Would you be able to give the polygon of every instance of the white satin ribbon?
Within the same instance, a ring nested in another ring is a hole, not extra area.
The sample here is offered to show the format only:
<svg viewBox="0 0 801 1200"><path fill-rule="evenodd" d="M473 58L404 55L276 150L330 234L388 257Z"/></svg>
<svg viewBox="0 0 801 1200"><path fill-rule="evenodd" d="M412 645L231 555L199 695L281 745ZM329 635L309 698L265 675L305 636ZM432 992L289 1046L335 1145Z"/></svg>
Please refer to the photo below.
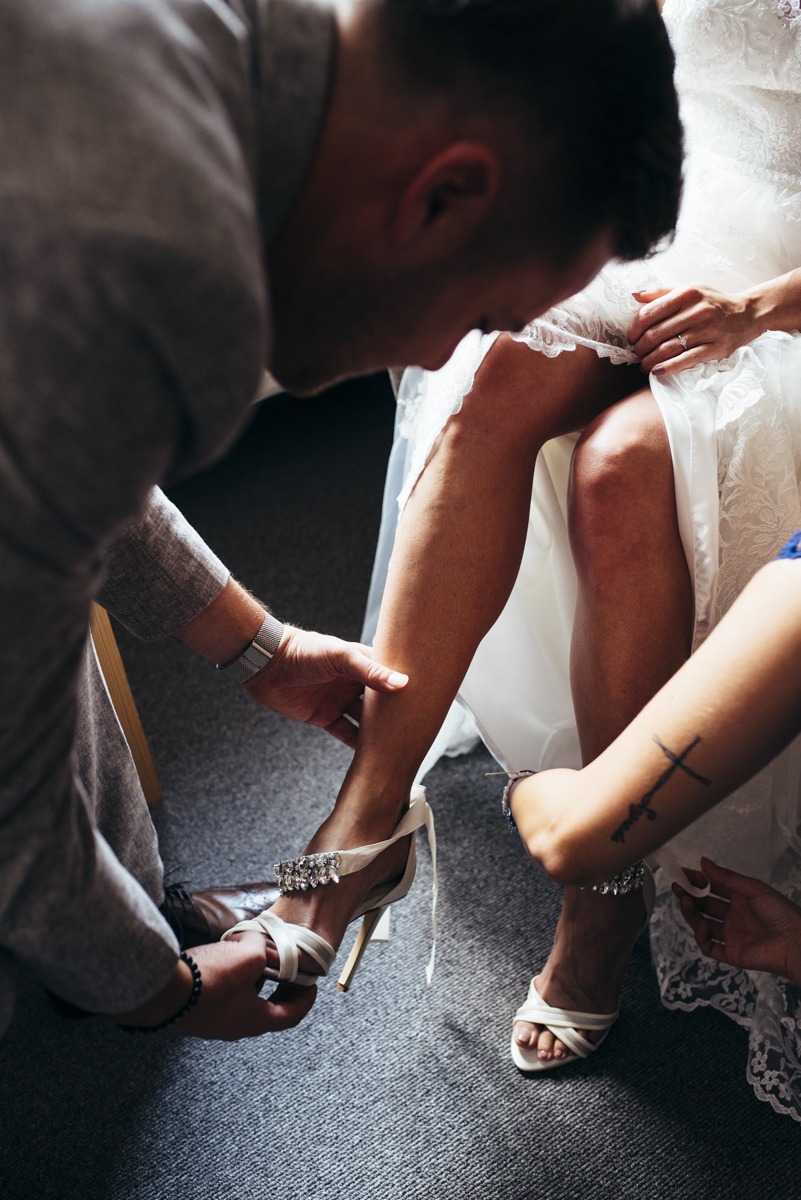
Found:
<svg viewBox="0 0 801 1200"><path fill-rule="evenodd" d="M704 898L710 893L711 887L709 881L704 889L699 888L692 884L672 851L668 847L664 846L655 853L645 857L645 863L654 871L660 867L671 883L676 883L691 895L697 898Z"/></svg>

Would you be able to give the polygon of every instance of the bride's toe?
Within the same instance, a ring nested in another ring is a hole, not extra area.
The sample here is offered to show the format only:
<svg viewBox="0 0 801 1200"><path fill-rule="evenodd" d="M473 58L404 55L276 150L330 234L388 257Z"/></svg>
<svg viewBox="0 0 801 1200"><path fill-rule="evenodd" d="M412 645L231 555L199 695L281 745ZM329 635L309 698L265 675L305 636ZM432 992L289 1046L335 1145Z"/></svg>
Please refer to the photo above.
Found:
<svg viewBox="0 0 801 1200"><path fill-rule="evenodd" d="M537 1054L540 1059L547 1061L554 1057L555 1039L552 1033L547 1029L542 1029L536 1042L537 1048Z"/></svg>
<svg viewBox="0 0 801 1200"><path fill-rule="evenodd" d="M527 1022L515 1021L513 1031L515 1040L517 1044L523 1047L529 1047L532 1043L536 1044L537 1036L537 1027Z"/></svg>

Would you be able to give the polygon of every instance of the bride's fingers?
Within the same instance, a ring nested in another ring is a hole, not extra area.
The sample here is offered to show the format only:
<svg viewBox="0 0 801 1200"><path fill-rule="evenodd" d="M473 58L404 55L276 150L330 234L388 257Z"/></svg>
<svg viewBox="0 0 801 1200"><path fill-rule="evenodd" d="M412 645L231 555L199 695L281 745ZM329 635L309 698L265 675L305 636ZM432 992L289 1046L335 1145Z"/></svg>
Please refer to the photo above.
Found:
<svg viewBox="0 0 801 1200"><path fill-rule="evenodd" d="M689 304L693 303L695 298L690 295L690 289L679 288L674 289L632 293L635 300L643 304L628 327L627 334L629 340L633 345L650 329L658 323L670 318Z"/></svg>
<svg viewBox="0 0 801 1200"><path fill-rule="evenodd" d="M658 377L663 377L677 374L689 368L700 365L716 357L716 351L714 346L710 344L704 344L682 351L680 346L676 346L675 340L666 348L662 347L640 363L643 368Z"/></svg>

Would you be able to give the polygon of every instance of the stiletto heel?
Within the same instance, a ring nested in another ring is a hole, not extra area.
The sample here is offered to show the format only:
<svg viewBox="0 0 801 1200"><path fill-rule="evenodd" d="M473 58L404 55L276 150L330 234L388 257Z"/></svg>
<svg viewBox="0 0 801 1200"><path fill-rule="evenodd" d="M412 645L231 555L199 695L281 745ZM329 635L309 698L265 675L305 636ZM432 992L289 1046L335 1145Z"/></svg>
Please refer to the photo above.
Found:
<svg viewBox="0 0 801 1200"><path fill-rule="evenodd" d="M426 801L424 788L418 785L412 789L409 807L398 823L392 836L384 841L355 849L307 855L277 864L274 870L282 894L318 887L360 870L399 839L412 835L404 872L400 879L372 889L364 902L352 916L351 921L364 917L363 923L339 981L339 990L347 992L370 940L388 940L388 923L378 928L383 915L393 903L407 895L415 878L416 864L415 832L425 825L431 853L434 878L432 914L434 944L426 973L429 985L433 974L436 934L435 912L437 897L436 840L432 810ZM256 931L273 938L279 959L279 968L265 968L270 979L311 986L328 973L336 955L334 948L311 929L284 921L269 909L253 919L240 922L222 935L221 941L237 932ZM300 950L309 954L321 969L319 975L298 971Z"/></svg>
<svg viewBox="0 0 801 1200"><path fill-rule="evenodd" d="M382 917L389 910L386 906L369 911L364 915L361 927L358 933L337 984L338 990L346 993L349 989L353 979L367 947L377 930Z"/></svg>

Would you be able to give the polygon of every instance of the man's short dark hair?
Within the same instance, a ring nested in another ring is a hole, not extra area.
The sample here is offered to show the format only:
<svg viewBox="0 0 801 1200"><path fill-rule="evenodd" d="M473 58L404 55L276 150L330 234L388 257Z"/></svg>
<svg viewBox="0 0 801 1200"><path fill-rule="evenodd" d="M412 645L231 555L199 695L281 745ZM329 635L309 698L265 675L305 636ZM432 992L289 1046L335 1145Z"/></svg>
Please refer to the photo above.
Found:
<svg viewBox="0 0 801 1200"><path fill-rule="evenodd" d="M376 0L376 11L386 48L414 89L449 96L454 104L509 120L532 146L531 160L516 185L516 240L520 247L519 213L529 222L528 241L547 257L570 258L604 229L612 229L615 254L626 261L646 256L675 226L681 190L682 134L672 77L674 61L667 34L654 0Z"/></svg>

